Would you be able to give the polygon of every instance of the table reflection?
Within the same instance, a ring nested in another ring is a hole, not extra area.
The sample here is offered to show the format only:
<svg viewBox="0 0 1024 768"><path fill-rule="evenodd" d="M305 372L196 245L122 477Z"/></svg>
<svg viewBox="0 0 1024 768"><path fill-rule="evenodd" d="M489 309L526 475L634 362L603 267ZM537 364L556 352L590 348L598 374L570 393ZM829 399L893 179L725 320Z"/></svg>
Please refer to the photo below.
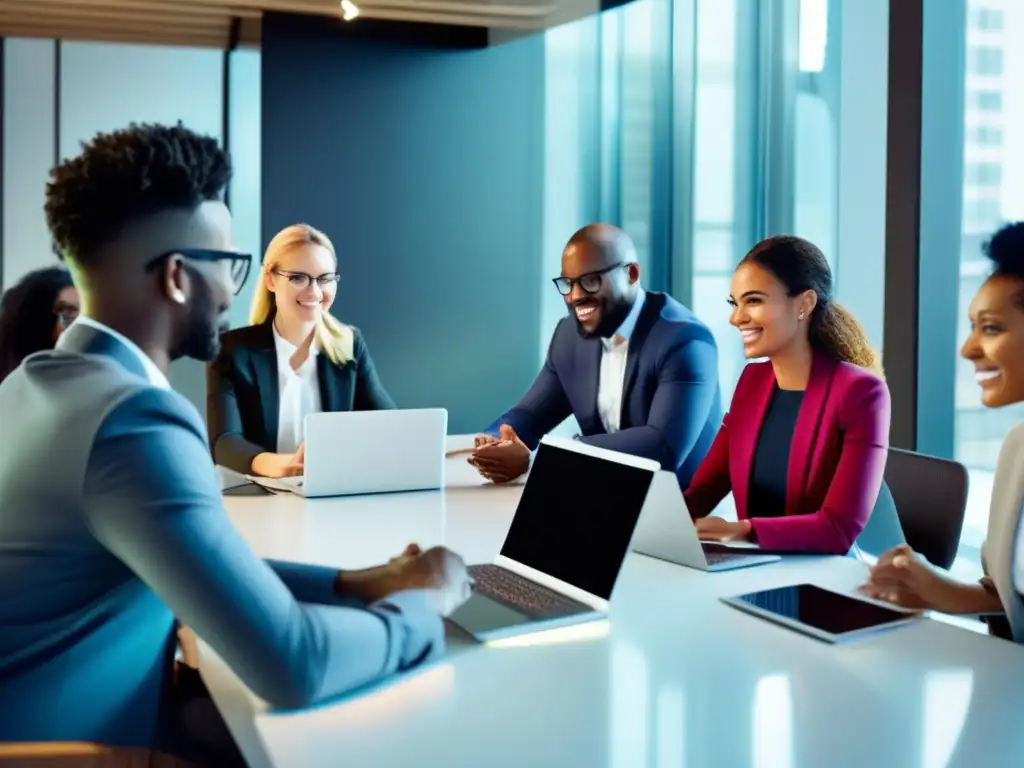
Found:
<svg viewBox="0 0 1024 768"><path fill-rule="evenodd" d="M788 676L784 674L772 674L761 678L756 684L754 696L753 719L753 765L757 768L786 768L793 764L793 704L792 687Z"/></svg>
<svg viewBox="0 0 1024 768"><path fill-rule="evenodd" d="M921 733L922 768L947 768L956 752L967 718L974 687L974 674L971 669L963 668L927 672L924 679L924 712Z"/></svg>

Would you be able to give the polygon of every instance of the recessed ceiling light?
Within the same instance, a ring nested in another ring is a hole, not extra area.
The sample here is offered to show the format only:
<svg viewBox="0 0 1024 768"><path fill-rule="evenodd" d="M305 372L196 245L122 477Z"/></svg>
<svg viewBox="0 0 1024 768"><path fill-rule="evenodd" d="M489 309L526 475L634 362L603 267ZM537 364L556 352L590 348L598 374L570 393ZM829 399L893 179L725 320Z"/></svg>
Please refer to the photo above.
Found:
<svg viewBox="0 0 1024 768"><path fill-rule="evenodd" d="M344 21L350 21L359 16L360 12L358 7L350 0L341 0L340 4L342 11Z"/></svg>

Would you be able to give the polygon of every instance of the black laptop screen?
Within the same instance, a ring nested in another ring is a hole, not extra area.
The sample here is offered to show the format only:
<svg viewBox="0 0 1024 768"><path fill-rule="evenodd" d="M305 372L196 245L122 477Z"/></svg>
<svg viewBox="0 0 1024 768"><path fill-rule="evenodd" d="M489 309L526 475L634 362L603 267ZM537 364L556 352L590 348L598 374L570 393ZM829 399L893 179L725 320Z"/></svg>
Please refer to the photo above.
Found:
<svg viewBox="0 0 1024 768"><path fill-rule="evenodd" d="M501 551L502 555L605 599L610 597L654 474L651 470L634 467L541 443L513 520Z"/></svg>

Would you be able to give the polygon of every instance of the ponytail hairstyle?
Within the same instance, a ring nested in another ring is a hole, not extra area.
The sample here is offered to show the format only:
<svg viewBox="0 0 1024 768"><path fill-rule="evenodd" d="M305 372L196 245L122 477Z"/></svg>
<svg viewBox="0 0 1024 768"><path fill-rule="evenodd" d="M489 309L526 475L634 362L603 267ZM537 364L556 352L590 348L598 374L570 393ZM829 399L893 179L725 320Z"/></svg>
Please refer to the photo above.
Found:
<svg viewBox="0 0 1024 768"><path fill-rule="evenodd" d="M280 263L285 254L294 249L314 245L325 248L333 257L337 268L337 256L333 245L326 235L308 224L294 224L280 231L270 242L264 256L250 311L249 322L253 326L272 321L276 311L276 295L267 287L267 277ZM314 333L314 340L319 350L325 354L332 363L341 366L354 358L354 333L352 328L340 322L327 311L321 311Z"/></svg>
<svg viewBox="0 0 1024 768"><path fill-rule="evenodd" d="M830 268L824 255L818 247L806 240L793 236L774 236L766 239L754 246L741 262L753 262L769 271L785 288L788 295L795 296L811 289L817 296L817 302L810 317L808 333L812 347L838 360L848 362L874 372L879 376L883 375L878 353L871 347L862 326L853 314L832 299L833 280Z"/></svg>

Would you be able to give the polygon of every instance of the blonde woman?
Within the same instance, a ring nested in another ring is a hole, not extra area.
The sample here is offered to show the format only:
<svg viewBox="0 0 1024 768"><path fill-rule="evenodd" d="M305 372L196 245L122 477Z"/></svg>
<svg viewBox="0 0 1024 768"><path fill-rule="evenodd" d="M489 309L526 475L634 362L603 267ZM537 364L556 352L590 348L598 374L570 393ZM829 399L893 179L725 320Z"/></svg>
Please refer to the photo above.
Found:
<svg viewBox="0 0 1024 768"><path fill-rule="evenodd" d="M306 414L318 412L392 409L396 407L379 380L367 348L357 329L339 322L329 312L335 297L339 277L335 249L327 236L310 225L298 224L285 228L272 239L265 254L247 326L223 335L221 354L207 371L207 419L211 447L216 463L239 472L269 477L284 477L303 474L303 426Z"/></svg>

